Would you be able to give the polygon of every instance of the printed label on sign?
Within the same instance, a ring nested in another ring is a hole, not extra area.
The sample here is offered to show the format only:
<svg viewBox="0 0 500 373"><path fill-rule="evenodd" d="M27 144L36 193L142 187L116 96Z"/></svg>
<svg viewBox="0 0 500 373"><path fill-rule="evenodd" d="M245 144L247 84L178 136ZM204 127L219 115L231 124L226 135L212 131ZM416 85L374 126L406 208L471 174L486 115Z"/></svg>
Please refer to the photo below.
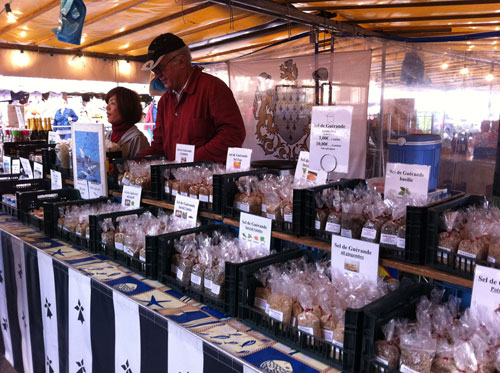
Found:
<svg viewBox="0 0 500 373"><path fill-rule="evenodd" d="M20 159L24 172L26 175L28 179L33 179L33 173L30 162L28 159L24 158L20 158Z"/></svg>
<svg viewBox="0 0 500 373"><path fill-rule="evenodd" d="M139 208L141 203L141 199L142 187L133 185L124 185L122 193L122 200L121 204L123 207L135 209L135 208Z"/></svg>
<svg viewBox="0 0 500 373"><path fill-rule="evenodd" d="M402 238L398 237L397 240L397 247L401 249L405 249L405 238Z"/></svg>
<svg viewBox="0 0 500 373"><path fill-rule="evenodd" d="M134 252L132 250L129 246L124 245L124 253L132 257L134 256Z"/></svg>
<svg viewBox="0 0 500 373"><path fill-rule="evenodd" d="M333 334L334 334L332 330L321 329L322 334L322 338L326 341L331 343L333 340Z"/></svg>
<svg viewBox="0 0 500 373"><path fill-rule="evenodd" d="M83 180L78 178L76 181L75 186L80 192L82 198L85 199L89 199L89 188L87 180Z"/></svg>
<svg viewBox="0 0 500 373"><path fill-rule="evenodd" d="M378 278L379 245L374 243L344 237L340 236L332 235L331 258L331 266L332 270L336 269L343 273L361 276L371 281L376 283Z"/></svg>
<svg viewBox="0 0 500 373"><path fill-rule="evenodd" d="M48 143L51 144L56 144L60 142L60 137L58 133L53 131L49 131L48 134Z"/></svg>
<svg viewBox="0 0 500 373"><path fill-rule="evenodd" d="M249 212L250 210L250 205L247 203L241 203L240 201L239 205L239 209L242 211Z"/></svg>
<svg viewBox="0 0 500 373"><path fill-rule="evenodd" d="M121 251L123 251L123 243L121 242L116 242L115 240L115 249Z"/></svg>
<svg viewBox="0 0 500 373"><path fill-rule="evenodd" d="M282 312L269 308L268 313L269 316L274 319L282 322L283 320L283 312Z"/></svg>
<svg viewBox="0 0 500 373"><path fill-rule="evenodd" d="M385 234L381 234L380 240L380 244L381 243L389 245L396 246L397 242L397 236L393 235Z"/></svg>
<svg viewBox="0 0 500 373"><path fill-rule="evenodd" d="M267 213L267 205L264 203L262 203L261 208L261 212L266 213Z"/></svg>
<svg viewBox="0 0 500 373"><path fill-rule="evenodd" d="M337 106L316 106L312 107L310 150L310 168L329 172L333 171L343 173L349 172L349 153L353 107L347 106L335 105Z"/></svg>
<svg viewBox="0 0 500 373"><path fill-rule="evenodd" d="M51 183L51 189L53 190L62 189L63 186L62 181L62 177L61 172L56 171L51 169L50 171Z"/></svg>
<svg viewBox="0 0 500 373"><path fill-rule="evenodd" d="M315 228L316 230L320 230L321 226L321 221L317 220L315 220Z"/></svg>
<svg viewBox="0 0 500 373"><path fill-rule="evenodd" d="M496 263L496 259L490 256L488 256L487 259L488 262L491 263Z"/></svg>
<svg viewBox="0 0 500 373"><path fill-rule="evenodd" d="M197 275L192 273L191 276L191 282L199 286L201 285L201 277Z"/></svg>
<svg viewBox="0 0 500 373"><path fill-rule="evenodd" d="M170 189L168 185L165 185L164 189L166 194L170 194Z"/></svg>
<svg viewBox="0 0 500 373"><path fill-rule="evenodd" d="M209 198L208 195L206 195L200 194L199 196L199 200L202 202L209 202Z"/></svg>
<svg viewBox="0 0 500 373"><path fill-rule="evenodd" d="M220 291L221 289L220 285L216 284L212 282L211 290L213 294L218 295L220 295Z"/></svg>
<svg viewBox="0 0 500 373"><path fill-rule="evenodd" d="M176 154L175 161L176 163L180 163L193 162L194 160L195 146L193 145L180 144L176 144Z"/></svg>
<svg viewBox="0 0 500 373"><path fill-rule="evenodd" d="M196 226L199 204L200 200L195 199L185 196L178 195L175 200L174 209L174 214L175 216L187 221L190 222L192 227Z"/></svg>
<svg viewBox="0 0 500 373"><path fill-rule="evenodd" d="M181 269L177 268L177 279L181 280L182 282L183 276L183 271Z"/></svg>
<svg viewBox="0 0 500 373"><path fill-rule="evenodd" d="M305 332L309 334L314 335L314 332L312 327L298 326L298 329L301 331Z"/></svg>
<svg viewBox="0 0 500 373"><path fill-rule="evenodd" d="M336 340L332 339L332 344L341 348L343 348L343 343Z"/></svg>
<svg viewBox="0 0 500 373"><path fill-rule="evenodd" d="M379 362L387 366L388 366L388 361L378 356L375 356L375 359Z"/></svg>
<svg viewBox="0 0 500 373"><path fill-rule="evenodd" d="M20 174L20 163L19 159L12 159L11 163L12 165L12 174Z"/></svg>
<svg viewBox="0 0 500 373"><path fill-rule="evenodd" d="M257 297L255 297L254 304L255 307L261 309L261 310L265 310L267 305L267 301L264 299Z"/></svg>
<svg viewBox="0 0 500 373"><path fill-rule="evenodd" d="M226 170L242 171L246 171L250 169L251 157L252 153L252 149L240 148L228 148L226 164Z"/></svg>
<svg viewBox="0 0 500 373"><path fill-rule="evenodd" d="M348 238L352 238L352 230L346 229L341 229L341 236L344 237Z"/></svg>
<svg viewBox="0 0 500 373"><path fill-rule="evenodd" d="M189 194L189 197L194 199L198 199L198 195L194 194Z"/></svg>
<svg viewBox="0 0 500 373"><path fill-rule="evenodd" d="M476 265L475 270L472 293L471 308L485 307L487 309L492 312L500 313L500 270L496 268Z"/></svg>
<svg viewBox="0 0 500 373"><path fill-rule="evenodd" d="M11 157L9 156L5 156L4 154L3 159L3 165L4 173L10 174L12 173L11 162Z"/></svg>
<svg viewBox="0 0 500 373"><path fill-rule="evenodd" d="M309 167L309 156L310 158L309 152L305 151L301 151L298 160L294 176L294 180L307 180L311 182L315 185L321 185L325 184L327 179L328 173L322 170L314 170Z"/></svg>
<svg viewBox="0 0 500 373"><path fill-rule="evenodd" d="M472 254L472 253L461 250L459 250L458 249L457 254L467 257L467 258L476 259L476 254ZM457 258L457 260L458 262L460 258Z"/></svg>
<svg viewBox="0 0 500 373"><path fill-rule="evenodd" d="M89 190L89 198L98 198L104 195L103 193L102 186L103 185L92 182L88 182Z"/></svg>
<svg viewBox="0 0 500 373"><path fill-rule="evenodd" d="M385 182L384 195L387 198L391 198L409 196L412 198L419 199L427 201L428 190L430 170L430 166L424 165L393 163L387 163Z"/></svg>
<svg viewBox="0 0 500 373"><path fill-rule="evenodd" d="M326 225L325 229L328 233L329 232L337 234L340 233L341 227L341 225L336 223L331 223L327 222Z"/></svg>
<svg viewBox="0 0 500 373"><path fill-rule="evenodd" d="M374 240L375 239L377 234L377 230L376 229L364 228L362 230L361 237L364 238L370 239Z"/></svg>
<svg viewBox="0 0 500 373"><path fill-rule="evenodd" d="M212 287L212 281L208 279L204 279L204 285L205 289L210 289L211 291Z"/></svg>
<svg viewBox="0 0 500 373"><path fill-rule="evenodd" d="M139 258L140 262L145 263L146 263L146 259L143 255L139 255Z"/></svg>
<svg viewBox="0 0 500 373"><path fill-rule="evenodd" d="M34 163L34 179L39 179L43 178L43 166L41 163L35 162Z"/></svg>
<svg viewBox="0 0 500 373"><path fill-rule="evenodd" d="M293 221L293 215L291 214L284 214L284 220L285 222L289 222L292 223Z"/></svg>
<svg viewBox="0 0 500 373"><path fill-rule="evenodd" d="M239 239L248 243L255 248L259 246L267 249L268 254L270 252L271 236L271 232L272 220L267 218L255 215L244 213L240 213L240 222Z"/></svg>

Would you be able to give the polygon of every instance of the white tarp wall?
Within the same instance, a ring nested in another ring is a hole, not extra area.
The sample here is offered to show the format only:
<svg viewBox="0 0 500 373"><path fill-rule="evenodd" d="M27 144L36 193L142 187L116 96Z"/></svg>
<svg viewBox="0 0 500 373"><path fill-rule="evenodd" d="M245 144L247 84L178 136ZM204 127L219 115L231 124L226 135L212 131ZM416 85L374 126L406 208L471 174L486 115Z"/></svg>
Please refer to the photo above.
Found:
<svg viewBox="0 0 500 373"><path fill-rule="evenodd" d="M319 81L319 85L323 87L323 104L328 105L330 89L326 84L331 83L331 103L339 105L350 105L354 106L350 150L349 173L337 176L358 177L365 176L368 91L371 62L371 51L353 52L291 57L275 59L243 59L229 63L229 73L230 85L242 113L246 128L246 140L242 146L253 149L252 160L269 159L296 159L301 150L309 150L309 141L311 109L315 101L315 76Z"/></svg>

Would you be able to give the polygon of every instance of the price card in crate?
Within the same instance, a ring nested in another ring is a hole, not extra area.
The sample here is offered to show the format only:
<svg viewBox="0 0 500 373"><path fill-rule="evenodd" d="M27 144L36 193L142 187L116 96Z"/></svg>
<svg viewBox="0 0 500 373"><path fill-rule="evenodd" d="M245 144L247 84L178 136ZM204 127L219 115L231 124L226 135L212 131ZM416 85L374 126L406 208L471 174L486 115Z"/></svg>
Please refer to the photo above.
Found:
<svg viewBox="0 0 500 373"><path fill-rule="evenodd" d="M20 159L24 172L26 175L28 179L33 179L33 171L29 160L25 158L20 158Z"/></svg>
<svg viewBox="0 0 500 373"><path fill-rule="evenodd" d="M81 197L84 199L89 199L90 197L90 195L88 181L79 179L77 179L75 183L75 189L78 189L80 192Z"/></svg>
<svg viewBox="0 0 500 373"><path fill-rule="evenodd" d="M43 166L41 163L35 162L34 163L34 179L39 179L43 178Z"/></svg>
<svg viewBox="0 0 500 373"><path fill-rule="evenodd" d="M193 227L195 227L197 219L199 204L200 201L197 199L184 196L177 194L175 201L174 210L174 215L190 222L191 222Z"/></svg>
<svg viewBox="0 0 500 373"><path fill-rule="evenodd" d="M18 159L12 159L12 173L15 174L20 174L20 160Z"/></svg>
<svg viewBox="0 0 500 373"><path fill-rule="evenodd" d="M3 165L4 173L11 174L11 157L9 156L5 156L4 154L3 159Z"/></svg>
<svg viewBox="0 0 500 373"><path fill-rule="evenodd" d="M176 163L180 163L193 162L194 160L195 146L193 145L180 144L176 144L176 152L175 161Z"/></svg>
<svg viewBox="0 0 500 373"><path fill-rule="evenodd" d="M228 148L226 165L226 169L229 170L241 171L245 171L249 170L251 161L252 149L240 148Z"/></svg>
<svg viewBox="0 0 500 373"><path fill-rule="evenodd" d="M270 252L272 219L242 212L240 214L240 218L239 239L248 243L253 246L259 246L267 249L268 253Z"/></svg>
<svg viewBox="0 0 500 373"><path fill-rule="evenodd" d="M478 265L476 265L472 292L471 308L484 307L493 312L500 312L500 270L495 268Z"/></svg>
<svg viewBox="0 0 500 373"><path fill-rule="evenodd" d="M331 269L336 269L346 274L362 276L370 281L377 282L378 274L379 250L379 245L374 243L354 239L335 235L332 235L331 258Z"/></svg>
<svg viewBox="0 0 500 373"><path fill-rule="evenodd" d="M54 190L62 189L63 188L62 177L61 172L56 171L51 169L50 171L51 183L51 189Z"/></svg>
<svg viewBox="0 0 500 373"><path fill-rule="evenodd" d="M393 196L398 197L409 196L423 199L427 201L430 170L430 166L424 165L393 163L387 163L384 193L386 198Z"/></svg>
<svg viewBox="0 0 500 373"><path fill-rule="evenodd" d="M141 203L142 186L133 185L124 185L122 192L122 198L121 205L128 208L139 208Z"/></svg>
<svg viewBox="0 0 500 373"><path fill-rule="evenodd" d="M327 178L328 174L326 171L318 170L314 170L309 167L309 163L310 153L306 151L301 151L298 160L294 176L294 180L308 180L314 182L315 185L322 185L326 183Z"/></svg>

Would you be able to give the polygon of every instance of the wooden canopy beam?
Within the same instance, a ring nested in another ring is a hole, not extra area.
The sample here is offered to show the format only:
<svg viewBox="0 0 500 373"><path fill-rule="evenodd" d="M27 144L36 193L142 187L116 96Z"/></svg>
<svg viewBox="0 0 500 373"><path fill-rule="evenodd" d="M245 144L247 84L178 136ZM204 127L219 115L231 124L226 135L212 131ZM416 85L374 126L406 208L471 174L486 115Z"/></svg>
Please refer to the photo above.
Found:
<svg viewBox="0 0 500 373"><path fill-rule="evenodd" d="M466 6L484 4L500 4L500 1L496 0L462 0L458 1L440 1L426 2L404 3L373 4L352 5L324 6L300 7L297 9L304 10L329 10L333 11L348 10L383 9L398 8L432 7L441 6L457 7L455 6ZM318 2L318 0L308 0L304 1L298 0L292 0L291 3L299 3Z"/></svg>
<svg viewBox="0 0 500 373"><path fill-rule="evenodd" d="M17 20L16 23L7 26L0 30L0 35L10 31L26 23L44 13L52 9L60 4L60 0L53 0L43 6L43 7L39 8L31 13Z"/></svg>
<svg viewBox="0 0 500 373"><path fill-rule="evenodd" d="M348 21L357 24L389 23L406 22L428 21L445 20L475 19L484 18L500 18L500 13L483 13L481 14L465 14L445 15L433 16L413 17L385 18L379 19L375 18L365 19L351 19Z"/></svg>

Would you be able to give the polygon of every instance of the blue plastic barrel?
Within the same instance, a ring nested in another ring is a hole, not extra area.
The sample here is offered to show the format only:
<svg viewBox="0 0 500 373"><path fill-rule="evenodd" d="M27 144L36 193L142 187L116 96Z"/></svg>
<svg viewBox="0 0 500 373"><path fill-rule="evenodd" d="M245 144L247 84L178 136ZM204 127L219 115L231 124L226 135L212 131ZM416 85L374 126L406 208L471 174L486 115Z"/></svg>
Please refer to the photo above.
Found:
<svg viewBox="0 0 500 373"><path fill-rule="evenodd" d="M389 150L389 157L388 161L392 163L401 163L427 165L431 166L429 181L429 190L435 189L438 184L440 160L441 148L442 141L440 135L428 134L416 134L400 136L396 138L392 138L388 140Z"/></svg>

